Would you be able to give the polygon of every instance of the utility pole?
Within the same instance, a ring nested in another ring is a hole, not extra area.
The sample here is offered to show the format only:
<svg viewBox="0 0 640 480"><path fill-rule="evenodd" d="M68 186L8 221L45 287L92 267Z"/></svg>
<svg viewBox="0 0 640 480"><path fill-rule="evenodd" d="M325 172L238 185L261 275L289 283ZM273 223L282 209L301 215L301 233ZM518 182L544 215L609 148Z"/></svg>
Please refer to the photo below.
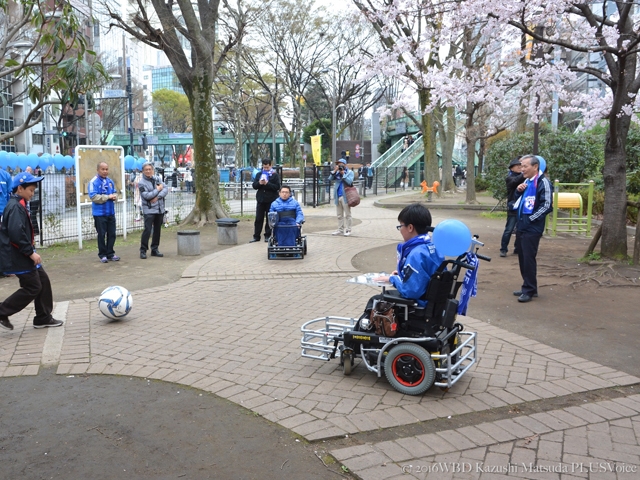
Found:
<svg viewBox="0 0 640 480"><path fill-rule="evenodd" d="M276 160L276 144L275 121L275 98L273 94L271 96L272 109L271 112L272 134L272 164L275 164Z"/></svg>
<svg viewBox="0 0 640 480"><path fill-rule="evenodd" d="M131 73L130 60L131 59L127 58L126 63L127 85L126 91L128 99L128 117L129 129L130 145L129 154L133 156L133 123L132 100Z"/></svg>
<svg viewBox="0 0 640 480"><path fill-rule="evenodd" d="M235 163L237 167L244 167L243 150L243 142L242 138L243 134L242 130L240 108L242 104L241 91L242 80L241 49L240 43L238 44L235 57L236 63L236 82L234 86L234 97L237 103L234 116L235 123L236 155Z"/></svg>

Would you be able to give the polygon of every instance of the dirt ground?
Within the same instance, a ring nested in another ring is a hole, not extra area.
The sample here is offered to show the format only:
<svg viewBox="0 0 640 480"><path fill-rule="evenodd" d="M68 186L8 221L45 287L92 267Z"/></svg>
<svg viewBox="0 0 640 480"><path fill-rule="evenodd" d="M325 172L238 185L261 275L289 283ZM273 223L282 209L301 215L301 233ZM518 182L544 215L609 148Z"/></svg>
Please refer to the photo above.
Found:
<svg viewBox="0 0 640 480"><path fill-rule="evenodd" d="M212 395L170 384L120 377L60 377L47 369L36 377L0 379L4 399L0 407L0 478L258 478L262 479L299 478L349 478L334 464L323 462L326 444L303 444L288 431ZM494 258L480 267L478 296L471 300L468 315L633 375L640 371L638 296L640 268L602 263L579 263L590 240L569 235L542 238L538 260L539 298L527 304L519 304L511 292L521 286L517 256L498 257L504 218L485 218L478 211L432 209L435 223L446 218L460 218L486 245L481 252ZM132 290L172 283L195 257L177 257L176 227L163 230L161 248L166 258L138 260L139 233L117 242L116 251L124 260L104 265L97 260L95 242L85 242L85 249L79 252L74 245L42 249L45 267L54 281L54 298L58 301L98 295L105 284L125 284ZM362 272L394 269L396 248L393 244L360 253L352 263ZM202 256L226 247L218 246L215 227L204 227L201 236ZM334 216L310 217L305 227L306 234L335 228ZM238 226L239 243L250 241L253 219L243 219ZM0 279L0 298L4 298L18 286L15 278ZM63 443L59 459L46 455L51 445Z"/></svg>

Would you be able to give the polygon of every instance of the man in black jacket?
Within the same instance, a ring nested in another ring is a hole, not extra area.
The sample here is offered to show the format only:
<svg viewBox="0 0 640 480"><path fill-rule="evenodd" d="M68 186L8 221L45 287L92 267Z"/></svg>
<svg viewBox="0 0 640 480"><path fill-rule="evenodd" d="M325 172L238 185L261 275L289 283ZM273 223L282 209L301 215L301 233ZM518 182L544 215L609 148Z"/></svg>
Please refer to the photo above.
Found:
<svg viewBox="0 0 640 480"><path fill-rule="evenodd" d="M516 201L513 208L517 211L517 227L515 248L518 252L519 264L523 282L521 290L513 292L521 303L529 302L533 297L538 297L537 284L537 265L536 258L540 240L545 228L545 218L552 208L552 189L549 181L540 170L540 157L529 155L521 158L522 173L526 181L516 188Z"/></svg>
<svg viewBox="0 0 640 480"><path fill-rule="evenodd" d="M250 243L259 242L264 223L265 225L264 241L267 242L271 236L271 227L265 219L270 208L272 202L277 198L280 187L280 180L278 174L272 167L270 159L262 159L262 171L257 174L253 182L253 188L257 190L256 195L257 204L256 207L256 217L254 225L254 233L253 238Z"/></svg>
<svg viewBox="0 0 640 480"><path fill-rule="evenodd" d="M12 189L12 195L4 211L0 231L0 271L6 274L13 274L18 277L20 286L18 290L0 304L0 326L13 331L13 327L8 317L22 310L33 300L36 314L33 320L34 328L59 327L64 323L55 319L51 315L53 308L53 300L50 280L43 268L41 257L34 249L34 233L27 205L33 196L37 185L44 177L35 177L27 172L21 172L13 178Z"/></svg>
<svg viewBox="0 0 640 480"><path fill-rule="evenodd" d="M505 179L507 191L507 219L501 242L500 257L506 257L508 252L508 245L512 234L516 226L517 218L517 212L512 208L515 201L517 186L525 181L524 177L521 172L521 167L520 156L511 161L509 165L509 172ZM517 254L517 250L514 250L514 254Z"/></svg>

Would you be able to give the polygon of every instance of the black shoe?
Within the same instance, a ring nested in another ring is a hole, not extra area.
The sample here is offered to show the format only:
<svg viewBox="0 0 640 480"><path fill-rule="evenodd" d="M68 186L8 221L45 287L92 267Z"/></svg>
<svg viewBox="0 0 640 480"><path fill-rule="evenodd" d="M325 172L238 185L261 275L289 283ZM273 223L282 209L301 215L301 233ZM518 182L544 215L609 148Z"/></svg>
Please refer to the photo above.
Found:
<svg viewBox="0 0 640 480"><path fill-rule="evenodd" d="M268 243L270 238L271 237L266 237L265 236L264 241Z"/></svg>
<svg viewBox="0 0 640 480"><path fill-rule="evenodd" d="M14 328L8 318L2 318L4 319L0 319L0 326L9 330L13 330Z"/></svg>
<svg viewBox="0 0 640 480"><path fill-rule="evenodd" d="M258 242L260 241L259 237L258 239L253 238L249 243L253 243Z"/></svg>
<svg viewBox="0 0 640 480"><path fill-rule="evenodd" d="M58 327L63 326L64 322L57 320L52 317L47 323L41 324L34 324L34 328L38 329L52 327Z"/></svg>
<svg viewBox="0 0 640 480"><path fill-rule="evenodd" d="M523 294L518 297L518 302L523 303L524 303L528 302L532 300L532 296L526 295L527 294Z"/></svg>
<svg viewBox="0 0 640 480"><path fill-rule="evenodd" d="M501 251L499 255L501 257L505 257L507 256L507 252L505 252Z"/></svg>
<svg viewBox="0 0 640 480"><path fill-rule="evenodd" d="M514 291L513 294L514 296L518 296L519 297L523 295L523 294L522 290L517 290L519 291ZM530 296L532 297L538 297L538 295L539 294L535 293ZM528 294L527 296L529 296Z"/></svg>
<svg viewBox="0 0 640 480"><path fill-rule="evenodd" d="M151 256L159 257L163 257L164 255L157 250L152 250L151 252Z"/></svg>
<svg viewBox="0 0 640 480"><path fill-rule="evenodd" d="M143 259L147 259L147 256L146 252L142 251L140 253L140 258Z"/></svg>

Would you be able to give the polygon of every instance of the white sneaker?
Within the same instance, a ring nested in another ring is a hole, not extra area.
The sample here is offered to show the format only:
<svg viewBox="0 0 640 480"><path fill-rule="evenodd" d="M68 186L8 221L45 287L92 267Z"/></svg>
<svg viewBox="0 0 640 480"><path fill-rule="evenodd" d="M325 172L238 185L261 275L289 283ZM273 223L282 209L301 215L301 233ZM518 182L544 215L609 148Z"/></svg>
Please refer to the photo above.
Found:
<svg viewBox="0 0 640 480"><path fill-rule="evenodd" d="M344 236L350 236L351 234L351 230L347 230L344 232Z"/></svg>

